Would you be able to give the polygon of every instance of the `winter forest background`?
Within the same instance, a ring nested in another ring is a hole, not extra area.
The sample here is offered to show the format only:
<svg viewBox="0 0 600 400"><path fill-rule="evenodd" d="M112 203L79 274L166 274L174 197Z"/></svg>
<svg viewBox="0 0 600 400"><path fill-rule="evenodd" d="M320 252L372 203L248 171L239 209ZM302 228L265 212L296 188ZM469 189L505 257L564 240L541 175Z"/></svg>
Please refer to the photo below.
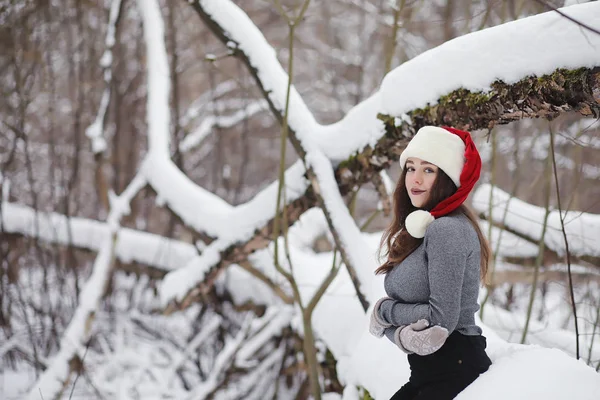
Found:
<svg viewBox="0 0 600 400"><path fill-rule="evenodd" d="M405 356L390 343L368 335L367 308L383 294L382 278L373 276L381 231L389 221L389 195L399 174L397 160L409 137L424 124L446 124L472 131L484 161L484 173L469 202L479 215L494 249L493 270L481 294L480 319L494 366L459 396L463 399L597 399L600 392L600 37L600 2L515 0L199 0L1 0L0 5L0 239L0 397L4 399L372 399L386 399L409 378Z"/></svg>

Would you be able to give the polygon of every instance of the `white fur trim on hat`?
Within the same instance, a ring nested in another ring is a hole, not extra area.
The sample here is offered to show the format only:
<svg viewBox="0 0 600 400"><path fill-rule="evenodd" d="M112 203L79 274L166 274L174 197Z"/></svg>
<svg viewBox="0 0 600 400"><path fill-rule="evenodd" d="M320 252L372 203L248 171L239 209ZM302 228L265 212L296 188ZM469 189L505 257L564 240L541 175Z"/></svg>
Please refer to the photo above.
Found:
<svg viewBox="0 0 600 400"><path fill-rule="evenodd" d="M405 227L408 232L412 237L417 238L422 238L425 236L425 232L428 226L434 221L434 217L428 212L424 210L417 210L410 213L407 217L405 221Z"/></svg>
<svg viewBox="0 0 600 400"><path fill-rule="evenodd" d="M442 128L433 126L424 126L416 133L400 156L400 166L404 169L406 161L409 157L415 157L434 164L446 173L457 186L460 187L460 176L465 162L464 157L465 149L465 145L462 139L458 136Z"/></svg>

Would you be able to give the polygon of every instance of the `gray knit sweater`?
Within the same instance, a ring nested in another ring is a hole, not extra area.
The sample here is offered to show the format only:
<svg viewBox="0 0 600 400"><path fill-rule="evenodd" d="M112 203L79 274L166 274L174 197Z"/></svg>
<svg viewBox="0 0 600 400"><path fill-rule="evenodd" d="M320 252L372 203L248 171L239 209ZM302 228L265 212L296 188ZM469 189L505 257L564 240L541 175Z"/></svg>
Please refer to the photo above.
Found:
<svg viewBox="0 0 600 400"><path fill-rule="evenodd" d="M384 331L386 335L392 342L395 327L412 323L420 319L428 319L430 326L439 325L446 327L451 334L455 330L465 335L479 335L483 331L475 324L474 314L480 309L477 302L480 283L480 243L476 232L465 215L458 213L436 219L428 227L422 244L401 263L395 266L385 277L384 284L387 295L396 301L383 301L380 310L381 317L395 326Z"/></svg>

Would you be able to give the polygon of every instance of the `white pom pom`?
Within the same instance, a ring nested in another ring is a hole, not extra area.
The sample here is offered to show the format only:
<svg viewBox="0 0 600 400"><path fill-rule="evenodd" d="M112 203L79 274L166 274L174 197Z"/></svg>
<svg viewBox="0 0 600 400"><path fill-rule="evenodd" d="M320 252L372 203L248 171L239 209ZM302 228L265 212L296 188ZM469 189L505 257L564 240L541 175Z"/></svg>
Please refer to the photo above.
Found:
<svg viewBox="0 0 600 400"><path fill-rule="evenodd" d="M415 238L423 238L425 235L426 228L434 221L434 217L428 212L423 210L416 210L408 215L405 221L405 225L406 229L411 236Z"/></svg>

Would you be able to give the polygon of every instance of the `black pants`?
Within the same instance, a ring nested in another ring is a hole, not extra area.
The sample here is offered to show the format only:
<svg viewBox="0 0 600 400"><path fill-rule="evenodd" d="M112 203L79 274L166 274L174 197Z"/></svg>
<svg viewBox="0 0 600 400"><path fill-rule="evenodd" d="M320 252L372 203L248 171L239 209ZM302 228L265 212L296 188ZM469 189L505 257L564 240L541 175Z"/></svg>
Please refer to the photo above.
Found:
<svg viewBox="0 0 600 400"><path fill-rule="evenodd" d="M411 370L411 375L408 383L392 396L390 400L441 400L452 399L474 381L478 376L489 368L491 361L485 352L486 340L484 336L465 336L455 331L448 338L444 345L436 352L428 356L409 355L408 359Z"/></svg>

